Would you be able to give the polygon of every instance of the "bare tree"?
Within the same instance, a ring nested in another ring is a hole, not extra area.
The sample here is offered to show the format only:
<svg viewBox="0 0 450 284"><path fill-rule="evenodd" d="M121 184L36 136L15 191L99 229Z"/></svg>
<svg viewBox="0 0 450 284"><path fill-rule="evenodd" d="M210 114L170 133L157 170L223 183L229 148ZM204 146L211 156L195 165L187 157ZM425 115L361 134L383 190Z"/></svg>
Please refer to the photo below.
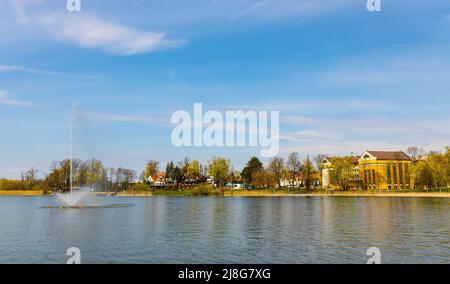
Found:
<svg viewBox="0 0 450 284"><path fill-rule="evenodd" d="M303 164L303 176L305 187L305 188L308 192L311 188L313 170L313 166L308 155Z"/></svg>
<svg viewBox="0 0 450 284"><path fill-rule="evenodd" d="M269 169L274 175L278 185L278 187L281 187L281 179L282 179L285 168L284 165L284 161L282 158L278 157L274 157L270 160L269 165Z"/></svg>
<svg viewBox="0 0 450 284"><path fill-rule="evenodd" d="M322 154L319 154L315 156L314 159L313 158L317 170L318 170L320 178L320 184L322 190L322 176L323 166L323 162L326 157L326 156Z"/></svg>
<svg viewBox="0 0 450 284"><path fill-rule="evenodd" d="M294 185L295 185L295 181L298 181L298 179L302 164L298 154L297 152L294 152L290 154L287 161L287 168L290 172L292 177L291 184Z"/></svg>
<svg viewBox="0 0 450 284"><path fill-rule="evenodd" d="M422 158L425 154L426 153L424 149L416 146L412 146L407 148L407 152L410 156L414 163L415 163Z"/></svg>
<svg viewBox="0 0 450 284"><path fill-rule="evenodd" d="M26 172L25 173L24 177L27 182L32 183L36 181L36 177L38 170L32 167Z"/></svg>

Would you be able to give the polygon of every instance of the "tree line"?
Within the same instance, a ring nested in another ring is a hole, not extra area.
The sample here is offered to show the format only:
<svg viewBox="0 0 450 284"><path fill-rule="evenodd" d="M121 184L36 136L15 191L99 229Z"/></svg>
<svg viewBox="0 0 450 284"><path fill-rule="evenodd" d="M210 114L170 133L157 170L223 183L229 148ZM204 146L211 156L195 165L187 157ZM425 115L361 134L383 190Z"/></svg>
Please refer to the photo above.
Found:
<svg viewBox="0 0 450 284"><path fill-rule="evenodd" d="M214 157L205 164L187 158L178 162L169 161L165 166L160 167L160 162L151 159L147 162L143 171L138 175L134 169L105 167L101 161L95 158L87 160L76 159L72 160L73 170L73 186L77 188L86 187L94 188L98 191L105 191L109 192L129 190L136 186L137 180L141 187L146 184L151 185L150 180L157 179L160 172L165 171L164 182L176 190L193 184L204 183L211 177L218 187L223 187L227 182L238 183L245 183L256 188L279 188L283 186L302 187L306 190L310 190L317 184L313 181L321 180L322 166L325 155L316 155L312 159L308 156L302 159L296 151L288 156L286 160L280 157L273 157L266 165L256 157L252 157L241 171L234 170L230 160L222 157ZM409 147L407 151L412 160L413 165L412 174L416 185L419 189L448 187L450 183L450 148L446 147L445 152L427 152L417 147ZM0 190L28 190L63 191L70 189L71 160L56 161L51 164L50 171L43 179L37 179L37 170L32 168L22 174L21 180L0 180ZM355 179L355 172L351 157L336 157L332 159L333 169L330 174L343 190L350 189L351 181Z"/></svg>

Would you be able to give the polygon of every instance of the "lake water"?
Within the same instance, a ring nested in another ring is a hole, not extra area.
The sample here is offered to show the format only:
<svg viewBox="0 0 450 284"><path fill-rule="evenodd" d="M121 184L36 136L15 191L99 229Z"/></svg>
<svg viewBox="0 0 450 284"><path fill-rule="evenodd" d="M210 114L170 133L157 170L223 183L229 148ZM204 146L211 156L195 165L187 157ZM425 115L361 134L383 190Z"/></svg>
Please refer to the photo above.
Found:
<svg viewBox="0 0 450 284"><path fill-rule="evenodd" d="M233 197L155 197L151 198L125 197L95 197L96 204L129 204L129 207L92 209L39 209L51 203L57 203L55 197L0 197L0 263L65 263L68 258L65 253L69 247L78 247L81 251L81 263L366 263L369 257L365 254L369 247L378 247L381 251L381 262L386 263L450 263L450 198L334 197L285 197L255 198Z"/></svg>

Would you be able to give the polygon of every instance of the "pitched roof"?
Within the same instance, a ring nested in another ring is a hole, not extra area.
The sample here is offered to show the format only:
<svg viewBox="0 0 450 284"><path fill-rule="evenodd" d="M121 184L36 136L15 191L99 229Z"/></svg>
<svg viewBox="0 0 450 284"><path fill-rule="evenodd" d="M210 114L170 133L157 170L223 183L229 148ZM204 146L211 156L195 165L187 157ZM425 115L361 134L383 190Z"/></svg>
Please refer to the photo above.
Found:
<svg viewBox="0 0 450 284"><path fill-rule="evenodd" d="M370 154L375 157L379 160L411 160L411 158L406 154L402 151L366 151Z"/></svg>
<svg viewBox="0 0 450 284"><path fill-rule="evenodd" d="M357 156L351 156L351 162L354 164L358 163L359 157Z"/></svg>
<svg viewBox="0 0 450 284"><path fill-rule="evenodd" d="M357 164L359 159L359 156L345 156L351 158L351 163L353 164ZM333 158L335 157L333 156L325 156L325 160L326 159L331 163Z"/></svg>

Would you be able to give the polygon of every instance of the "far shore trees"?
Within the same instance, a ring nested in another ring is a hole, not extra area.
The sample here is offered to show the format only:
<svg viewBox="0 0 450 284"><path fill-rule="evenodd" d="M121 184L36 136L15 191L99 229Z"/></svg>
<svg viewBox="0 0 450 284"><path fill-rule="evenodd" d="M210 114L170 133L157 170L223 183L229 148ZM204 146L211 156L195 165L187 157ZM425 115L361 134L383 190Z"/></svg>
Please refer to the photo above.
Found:
<svg viewBox="0 0 450 284"><path fill-rule="evenodd" d="M191 181L195 181L200 179L201 177L201 166L199 161L198 160L194 160L188 164L187 169L187 178Z"/></svg>
<svg viewBox="0 0 450 284"><path fill-rule="evenodd" d="M278 187L281 187L281 181L285 172L284 160L282 158L278 157L274 157L270 160L269 165L269 169L273 174L276 180Z"/></svg>
<svg viewBox="0 0 450 284"><path fill-rule="evenodd" d="M209 162L208 167L208 172L210 176L213 176L214 180L218 187L222 187L229 177L231 173L231 161L227 159L219 157L215 158L214 158Z"/></svg>
<svg viewBox="0 0 450 284"><path fill-rule="evenodd" d="M421 189L429 189L436 188L449 187L450 183L450 148L446 146L446 150L444 153L436 152L430 152L422 157L417 163L414 169L414 173L415 181L416 186Z"/></svg>
<svg viewBox="0 0 450 284"><path fill-rule="evenodd" d="M91 159L84 161L77 159L73 159L73 172L74 178L73 183L74 187L85 187L87 186L98 191L111 191L128 190L136 177L135 171L131 169L119 168L117 169L104 167L101 161L96 159ZM45 183L54 191L68 190L70 187L70 160L64 160L52 163L51 172L45 177Z"/></svg>
<svg viewBox="0 0 450 284"><path fill-rule="evenodd" d="M173 162L174 161L172 161L168 163L166 167L165 174L166 182L170 183L174 182L175 178L175 166Z"/></svg>
<svg viewBox="0 0 450 284"><path fill-rule="evenodd" d="M253 182L253 175L258 171L262 169L263 169L263 163L256 157L252 157L247 163L245 167L243 169L241 173L241 177L244 179L245 183L252 184Z"/></svg>
<svg viewBox="0 0 450 284"><path fill-rule="evenodd" d="M234 169L229 159L219 157L211 159L207 165L203 165L197 160L185 159L177 163L169 162L165 169L165 177L158 175L158 185L169 190L175 188L212 181L221 188L227 182L252 184L255 188L279 188L302 184L307 191L318 185L314 183L318 171L321 177L322 165L325 155L316 155L312 161L307 155L302 161L296 152L289 155L285 163L282 157L273 157L266 166L256 157L251 158L241 172ZM136 173L133 169L105 167L101 161L96 159L83 160L79 159L73 159L73 184L75 188L87 187L96 191L127 191L138 182ZM413 166L407 171L416 186L412 190L448 190L450 186L450 148L446 147L443 152L433 151L426 153L420 147L409 147L408 152L414 161ZM67 159L51 163L50 172L39 180L37 169L31 168L22 174L19 180L0 179L0 190L43 190L47 192L67 191L70 187L70 160ZM329 172L329 178L343 190L348 190L358 184L360 180L359 173L352 162L352 157L334 157L329 160L333 166ZM147 176L159 174L159 161L150 160L140 172ZM147 179L140 178L140 183L148 183ZM377 183L388 181L380 181L378 176Z"/></svg>
<svg viewBox="0 0 450 284"><path fill-rule="evenodd" d="M294 152L289 155L286 165L286 166L290 173L290 177L291 185L294 186L296 182L298 182L301 170L302 170L302 165L298 152Z"/></svg>
<svg viewBox="0 0 450 284"><path fill-rule="evenodd" d="M276 179L273 173L269 170L263 167L253 173L252 177L253 183L253 185L257 187L258 188L268 188L273 187L277 185Z"/></svg>
<svg viewBox="0 0 450 284"><path fill-rule="evenodd" d="M176 188L179 189L180 184L182 184L186 178L184 171L186 171L182 169L184 163L180 162L175 166L175 165L173 161L172 161L167 164L165 176L166 182L175 184ZM186 170L187 172L187 167Z"/></svg>
<svg viewBox="0 0 450 284"><path fill-rule="evenodd" d="M149 160L146 165L144 176L144 179L147 180L148 180L148 178L153 176L157 174L159 170L159 162L154 160Z"/></svg>
<svg viewBox="0 0 450 284"><path fill-rule="evenodd" d="M313 161L314 159L315 166L319 174L320 180L320 187L322 188L323 169L323 162L326 157L326 156L322 154L318 154L314 157Z"/></svg>
<svg viewBox="0 0 450 284"><path fill-rule="evenodd" d="M354 166L352 163L352 158L350 157L336 157L332 158L333 169L330 173L332 180L334 180L339 186L342 190L348 190L350 186L351 182L354 178Z"/></svg>
<svg viewBox="0 0 450 284"><path fill-rule="evenodd" d="M312 162L311 161L308 154L306 159L304 160L303 165L303 178L306 190L309 191L311 190L311 186L313 181L312 175L314 171Z"/></svg>

